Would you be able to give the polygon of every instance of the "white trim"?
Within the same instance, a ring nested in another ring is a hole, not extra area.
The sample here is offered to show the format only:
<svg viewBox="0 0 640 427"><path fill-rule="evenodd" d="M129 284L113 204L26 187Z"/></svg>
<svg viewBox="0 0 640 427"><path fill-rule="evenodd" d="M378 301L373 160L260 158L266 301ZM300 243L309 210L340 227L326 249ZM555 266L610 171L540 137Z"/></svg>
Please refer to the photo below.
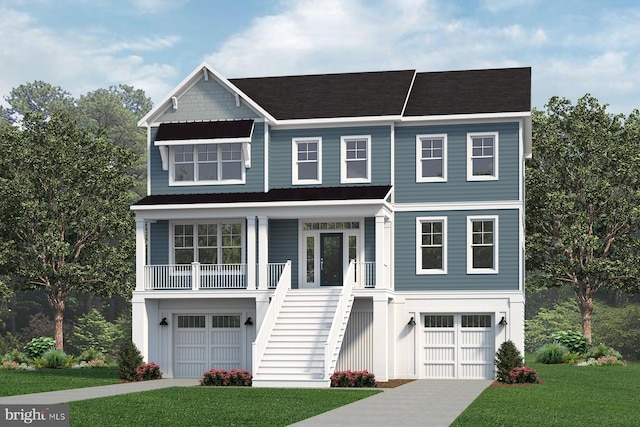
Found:
<svg viewBox="0 0 640 427"><path fill-rule="evenodd" d="M322 137L297 137L292 139L292 150L291 167L292 185L297 185L322 184ZM311 143L317 143L317 158L315 163L317 168L316 173L316 179L298 179L298 144L302 142Z"/></svg>
<svg viewBox="0 0 640 427"><path fill-rule="evenodd" d="M393 211L400 212L427 211L446 211L469 210L523 210L523 202L519 201L508 201L481 201L459 202L445 202L423 203L414 203L396 204Z"/></svg>
<svg viewBox="0 0 640 427"><path fill-rule="evenodd" d="M425 116L405 116L401 118L401 123L415 125L411 122L441 122L454 121L459 122L463 120L473 121L484 120L494 121L497 119L518 119L522 117L531 117L531 111L523 111L521 112L486 113L458 114Z"/></svg>
<svg viewBox="0 0 640 427"><path fill-rule="evenodd" d="M175 147L183 145L175 145L169 146L169 173L168 182L169 186L188 186L193 185L197 186L206 185L222 185L245 184L246 180L246 175L247 163L250 167L250 159L245 158L250 154L249 147L242 147L250 144L243 144L237 143L240 144L241 157L240 161L241 169L241 179L235 179L205 180L197 179L198 153L197 149L198 145L191 145L193 152L193 161L184 163L193 164L193 180L187 181L176 181L174 176L175 168L175 158L174 153ZM216 163L218 164L218 173L220 177L222 173L222 164L223 162L221 154L218 152ZM210 144L215 146L218 151L220 143ZM164 161L163 168L164 170Z"/></svg>
<svg viewBox="0 0 640 427"><path fill-rule="evenodd" d="M239 224L241 227L241 263L246 263L247 242L246 237L246 219L217 218L215 219L203 219L181 220L169 220L169 264L175 264L175 225L193 225L193 240L194 261L199 262L197 255L198 251L198 225L217 225L217 239L216 248L218 252L218 264L222 264L221 258L222 242L222 238L221 225L226 224Z"/></svg>
<svg viewBox="0 0 640 427"><path fill-rule="evenodd" d="M165 146L188 145L201 145L210 144L233 143L251 143L251 136L247 137L233 138L220 138L198 139L167 140L154 141L154 146Z"/></svg>
<svg viewBox="0 0 640 427"><path fill-rule="evenodd" d="M499 179L499 132L469 132L467 135L467 181L494 181ZM493 137L493 171L492 175L473 175L473 158L472 153L473 143L473 139L478 137Z"/></svg>
<svg viewBox="0 0 640 427"><path fill-rule="evenodd" d="M497 215L473 215L471 216L467 216L467 274L498 274L499 270L499 221ZM492 234L493 250L493 268L473 268L473 253L472 248L473 243L472 239L473 233L472 223L475 221L493 221L493 230Z"/></svg>
<svg viewBox="0 0 640 427"><path fill-rule="evenodd" d="M372 161L371 156L372 149L371 148L371 135L349 135L345 136L341 136L341 144L340 148L341 152L341 158L340 162L341 172L341 183L371 183L371 165ZM366 140L366 178L347 178L347 167L346 144L350 141L356 141L359 140Z"/></svg>
<svg viewBox="0 0 640 427"><path fill-rule="evenodd" d="M447 274L448 269L447 256L448 249L447 240L448 232L447 217L416 217L416 275L424 275ZM442 222L442 269L425 269L420 266L422 258L421 255L422 241L422 228L421 226L423 222Z"/></svg>
<svg viewBox="0 0 640 427"><path fill-rule="evenodd" d="M446 182L447 178L448 150L447 152L448 142L448 138L447 134L418 134L416 137L416 182L420 183L423 182ZM441 160L442 164L442 177L422 177L422 144L423 140L428 140L430 139L436 140L441 138L442 142L442 156Z"/></svg>

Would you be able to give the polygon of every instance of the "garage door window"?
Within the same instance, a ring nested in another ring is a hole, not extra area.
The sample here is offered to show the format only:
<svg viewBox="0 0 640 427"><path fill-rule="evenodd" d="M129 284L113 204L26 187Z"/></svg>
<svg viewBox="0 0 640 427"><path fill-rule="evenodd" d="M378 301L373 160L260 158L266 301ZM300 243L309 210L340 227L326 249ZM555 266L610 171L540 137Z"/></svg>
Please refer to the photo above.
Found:
<svg viewBox="0 0 640 427"><path fill-rule="evenodd" d="M212 318L212 328L240 328L240 315L213 315Z"/></svg>
<svg viewBox="0 0 640 427"><path fill-rule="evenodd" d="M461 326L464 328L487 328L492 327L491 315L461 315Z"/></svg>
<svg viewBox="0 0 640 427"><path fill-rule="evenodd" d="M425 321L425 328L452 328L454 324L454 319L453 315L427 315L424 317Z"/></svg>
<svg viewBox="0 0 640 427"><path fill-rule="evenodd" d="M178 328L205 328L205 316L178 316Z"/></svg>

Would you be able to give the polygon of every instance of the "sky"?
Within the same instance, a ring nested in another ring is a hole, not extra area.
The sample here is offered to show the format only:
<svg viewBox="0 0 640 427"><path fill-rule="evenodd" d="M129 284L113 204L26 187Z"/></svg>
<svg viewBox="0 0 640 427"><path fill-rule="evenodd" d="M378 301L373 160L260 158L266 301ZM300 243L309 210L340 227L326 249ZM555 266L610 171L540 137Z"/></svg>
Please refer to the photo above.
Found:
<svg viewBox="0 0 640 427"><path fill-rule="evenodd" d="M640 0L227 0L0 0L0 104L6 105L4 99L16 86L39 80L58 86L77 97L94 90L125 83L144 90L156 104L204 61L227 78L411 69L419 72L530 66L532 70L532 107L542 109L551 96L566 97L574 103L587 92L609 105L609 112L628 114L640 104Z"/></svg>

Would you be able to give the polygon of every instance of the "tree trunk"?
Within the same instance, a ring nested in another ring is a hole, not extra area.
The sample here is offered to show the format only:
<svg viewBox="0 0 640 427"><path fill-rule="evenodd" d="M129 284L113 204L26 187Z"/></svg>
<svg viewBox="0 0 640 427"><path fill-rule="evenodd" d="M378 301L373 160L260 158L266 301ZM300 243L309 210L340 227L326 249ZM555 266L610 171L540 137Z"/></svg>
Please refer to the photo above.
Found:
<svg viewBox="0 0 640 427"><path fill-rule="evenodd" d="M582 318L582 332L591 342L592 336L592 330L591 326L592 322L593 302L593 297L587 297L583 299L578 298L578 303L580 310Z"/></svg>
<svg viewBox="0 0 640 427"><path fill-rule="evenodd" d="M64 312L65 304L64 300L60 300L53 304L52 303L52 308L54 316L55 336L55 348L62 350L64 349L63 332L63 328Z"/></svg>

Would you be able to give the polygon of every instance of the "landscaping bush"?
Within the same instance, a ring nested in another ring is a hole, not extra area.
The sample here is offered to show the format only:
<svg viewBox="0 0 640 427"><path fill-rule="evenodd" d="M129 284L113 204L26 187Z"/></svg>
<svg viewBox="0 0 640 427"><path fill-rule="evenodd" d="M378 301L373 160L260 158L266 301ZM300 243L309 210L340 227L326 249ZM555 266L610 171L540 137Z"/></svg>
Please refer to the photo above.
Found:
<svg viewBox="0 0 640 427"><path fill-rule="evenodd" d="M24 346L23 350L26 355L30 358L34 359L40 357L46 352L55 348L55 340L49 337L37 337L39 338L34 338L28 343Z"/></svg>
<svg viewBox="0 0 640 427"><path fill-rule="evenodd" d="M81 353L78 359L79 361L83 361L88 362L94 360L105 360L105 358L104 354L97 350L93 348L89 348Z"/></svg>
<svg viewBox="0 0 640 427"><path fill-rule="evenodd" d="M586 361L578 363L577 366L626 366L626 361L620 359L616 356L603 356L599 358L595 359L594 358L590 358Z"/></svg>
<svg viewBox="0 0 640 427"><path fill-rule="evenodd" d="M120 379L127 381L137 381L137 368L143 363L143 357L135 345L132 341L127 341L122 346L118 354L119 375Z"/></svg>
<svg viewBox="0 0 640 427"><path fill-rule="evenodd" d="M22 343L18 336L14 335L9 332L0 335L0 354L4 354L16 349L18 350L22 348Z"/></svg>
<svg viewBox="0 0 640 427"><path fill-rule="evenodd" d="M59 368L65 366L69 358L65 352L61 350L57 349L52 349L45 352L42 356L44 360L46 368Z"/></svg>
<svg viewBox="0 0 640 427"><path fill-rule="evenodd" d="M530 383L539 383L540 381L537 375L536 371L526 366L513 368L510 373L511 382L515 384Z"/></svg>
<svg viewBox="0 0 640 427"><path fill-rule="evenodd" d="M540 363L549 364L556 364L565 362L568 351L567 347L559 343L550 343L542 346L536 353L536 361Z"/></svg>
<svg viewBox="0 0 640 427"><path fill-rule="evenodd" d="M514 368L523 366L524 362L521 353L512 341L508 340L503 343L496 354L495 362L496 368L496 379L501 382L512 384L512 380L510 373Z"/></svg>
<svg viewBox="0 0 640 427"><path fill-rule="evenodd" d="M153 362L148 363L143 363L138 366L136 370L137 380L140 381L150 380L161 379L163 374L159 366Z"/></svg>
<svg viewBox="0 0 640 427"><path fill-rule="evenodd" d="M369 372L366 370L353 372L353 371L348 370L346 371L336 371L331 377L331 387L355 387L359 388L366 387L377 387L377 382L374 374Z"/></svg>
<svg viewBox="0 0 640 427"><path fill-rule="evenodd" d="M614 356L618 359L622 360L622 355L617 351L611 347L601 343L596 346L592 347L585 355L587 359L598 359L603 357Z"/></svg>
<svg viewBox="0 0 640 427"><path fill-rule="evenodd" d="M19 364L26 363L28 362L28 357L23 353L16 349L14 349L5 354L2 360L5 361L15 362Z"/></svg>
<svg viewBox="0 0 640 427"><path fill-rule="evenodd" d="M105 354L114 351L116 341L118 337L118 332L116 326L105 319L101 312L95 309L91 309L88 313L78 318L73 328L73 332L70 337L69 343L74 351L78 352L93 349ZM117 353L113 352L112 356Z"/></svg>
<svg viewBox="0 0 640 427"><path fill-rule="evenodd" d="M200 385L205 386L252 386L252 376L248 371L235 369L229 372L225 370L211 369L203 374L203 377L200 381Z"/></svg>
<svg viewBox="0 0 640 427"><path fill-rule="evenodd" d="M571 352L580 354L586 352L589 347L590 343L588 338L581 333L576 331L570 330L563 331L559 331L552 334L551 337L554 341L559 343L565 346Z"/></svg>

